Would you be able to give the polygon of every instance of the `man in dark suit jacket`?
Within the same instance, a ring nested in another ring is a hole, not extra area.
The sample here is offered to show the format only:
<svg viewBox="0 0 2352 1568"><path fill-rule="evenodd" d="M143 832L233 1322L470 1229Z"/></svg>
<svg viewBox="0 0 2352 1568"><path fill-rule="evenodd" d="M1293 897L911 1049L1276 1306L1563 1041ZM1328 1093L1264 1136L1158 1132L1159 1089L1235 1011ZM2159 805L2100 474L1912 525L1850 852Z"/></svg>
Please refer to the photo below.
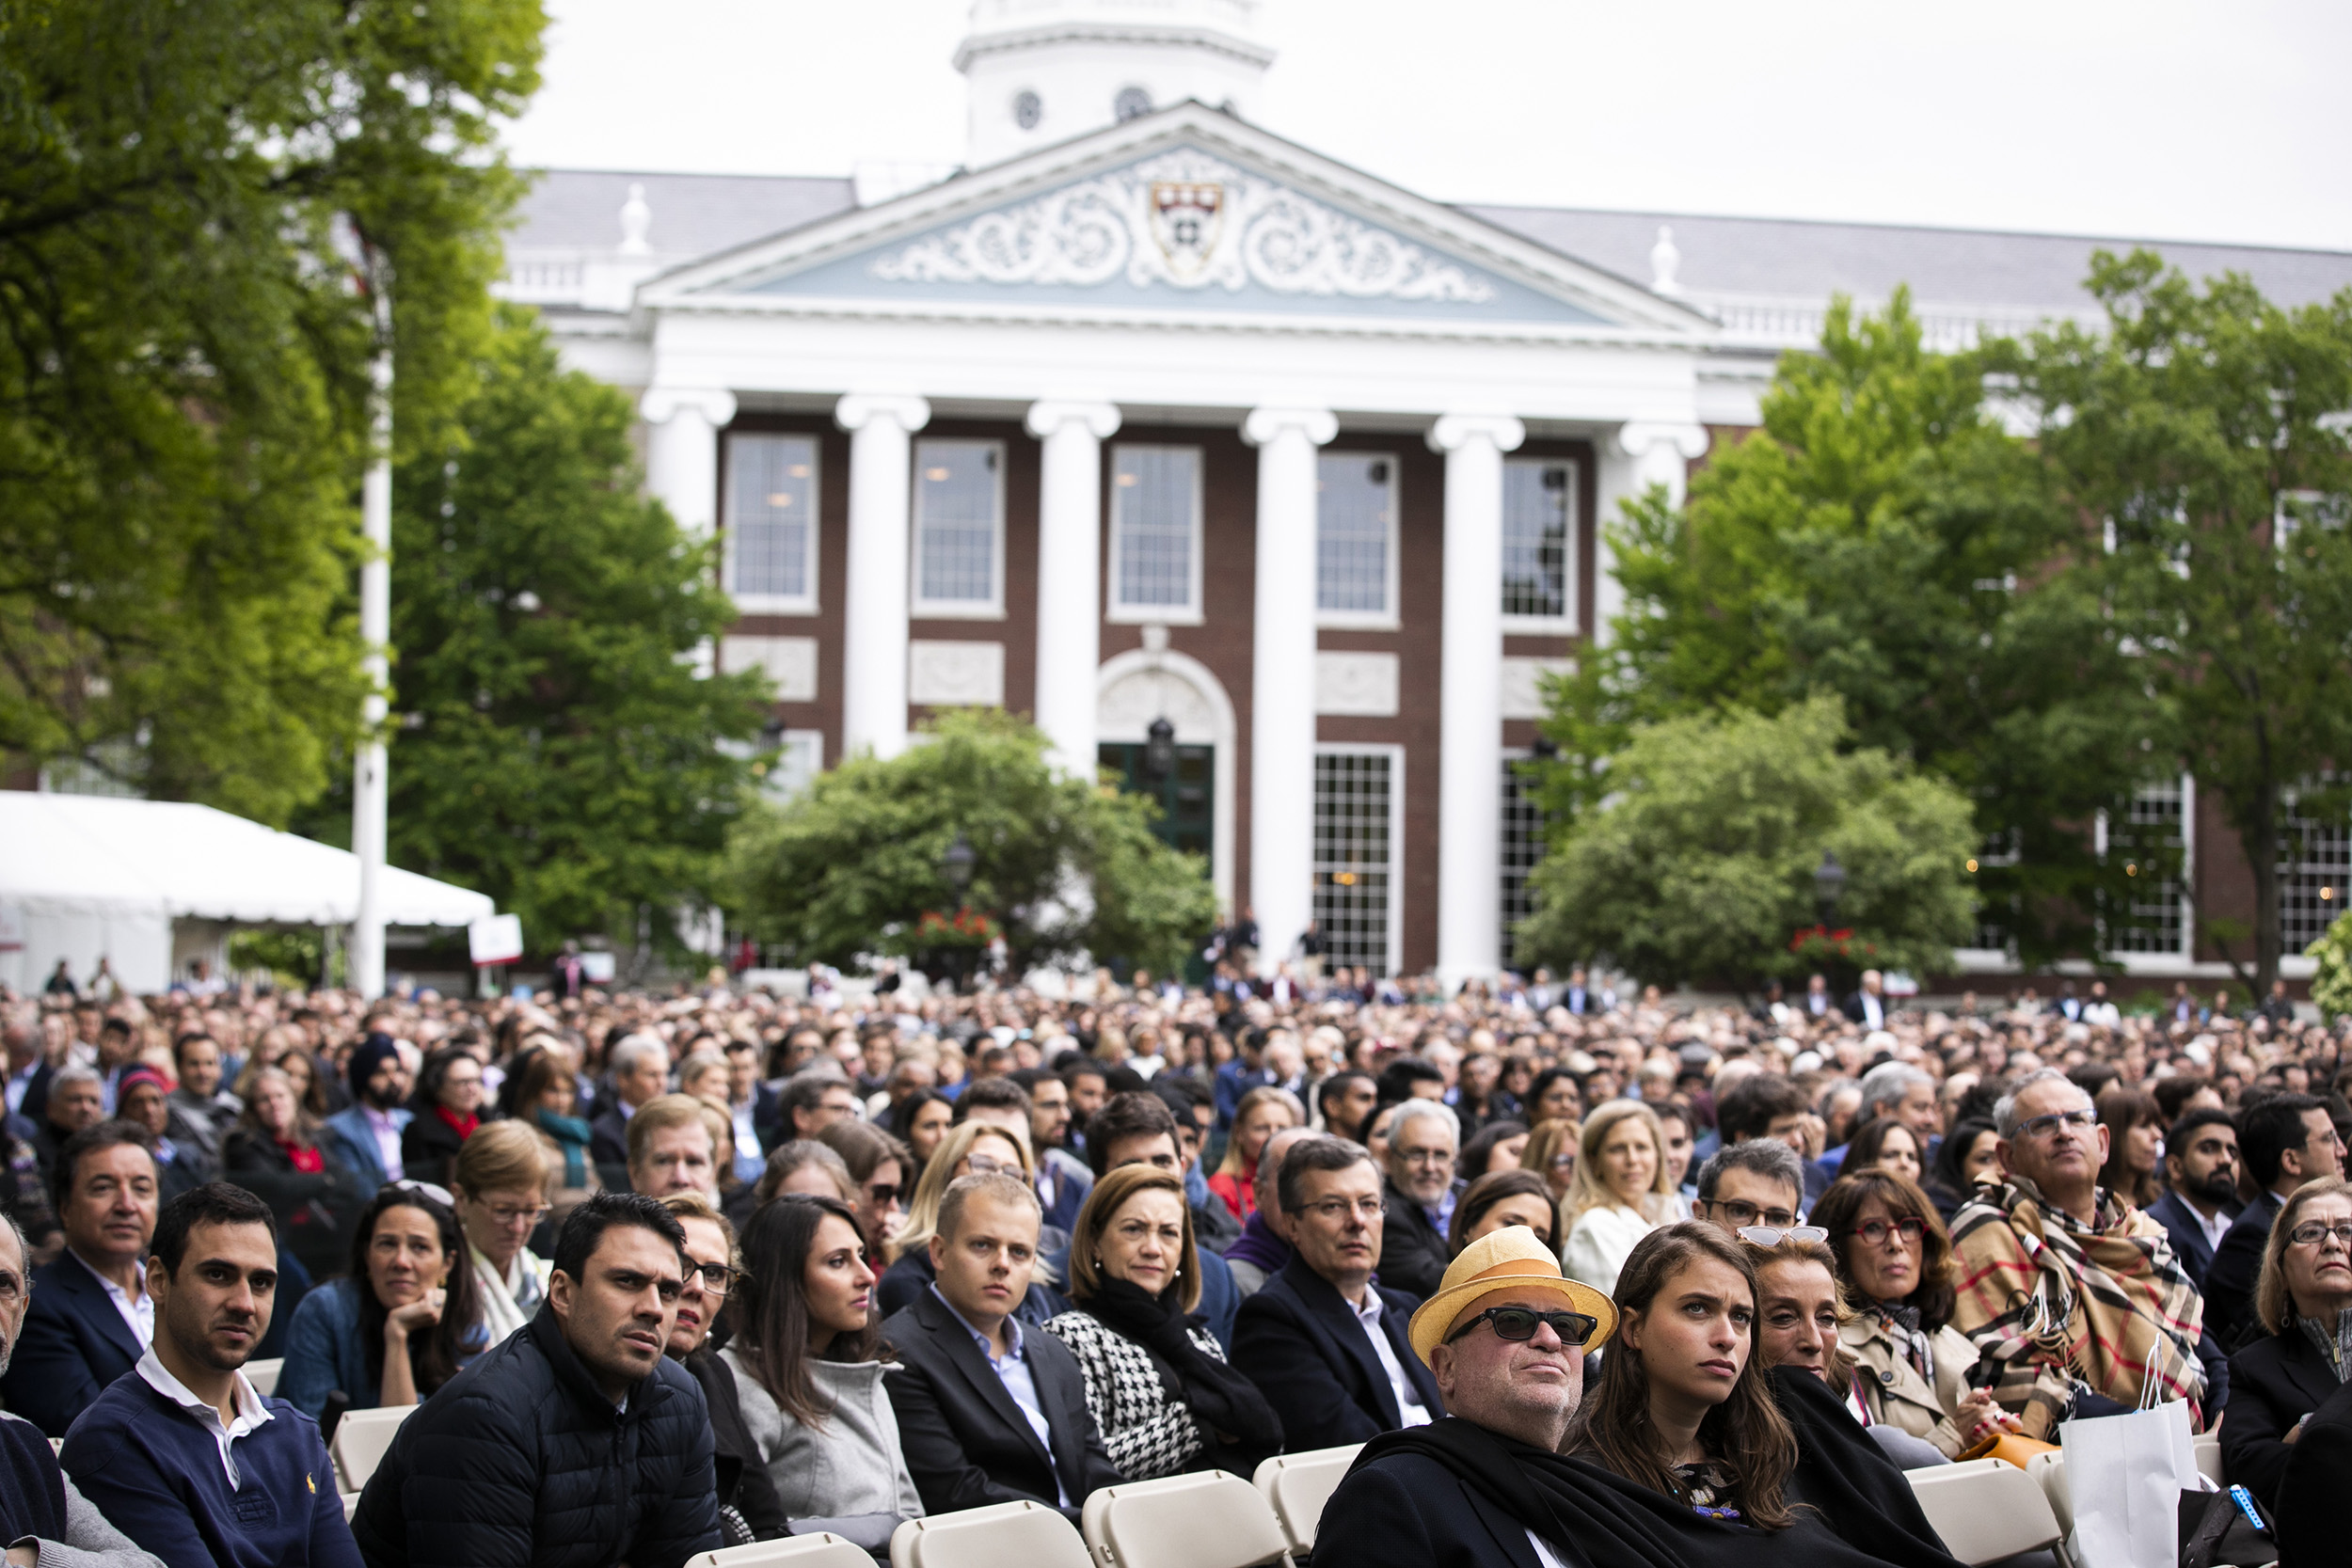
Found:
<svg viewBox="0 0 2352 1568"><path fill-rule="evenodd" d="M2225 1231L2242 1211L2236 1196L2239 1153L2234 1124L2226 1113L2207 1107L2183 1115L2166 1135L2165 1170L2169 1189L2146 1212L2165 1227L2174 1251L2193 1283L2201 1291L2218 1241L2213 1227Z"/></svg>
<svg viewBox="0 0 2352 1568"><path fill-rule="evenodd" d="M1450 1259L1446 1235L1438 1223L1439 1212L1449 1215L1459 1189L1454 1180L1459 1127L1454 1110L1434 1101L1407 1100L1399 1104L1389 1131L1383 1235L1376 1276L1383 1286L1407 1294L1417 1305L1437 1291Z"/></svg>
<svg viewBox="0 0 2352 1568"><path fill-rule="evenodd" d="M2344 1148L2320 1099L2306 1095L2281 1095L2266 1101L2242 1115L2238 1139L2247 1168L2262 1188L2217 1244L2204 1282L2205 1323L2224 1351L2233 1350L2253 1330L2252 1296L2271 1225L2288 1195L2308 1181L2343 1174Z"/></svg>
<svg viewBox="0 0 2352 1568"><path fill-rule="evenodd" d="M2276 1524L2281 1568L2352 1568L2352 1532L2343 1528L2342 1499L2352 1487L2352 1383L2340 1386L2314 1413L2292 1449L2280 1487Z"/></svg>
<svg viewBox="0 0 2352 1568"><path fill-rule="evenodd" d="M933 1514L1018 1500L1034 1500L1058 1507L1074 1521L1091 1492L1120 1481L1087 1406L1083 1375L1073 1354L1050 1335L1024 1327L1010 1316L1026 1294L1041 1224L1035 1192L1016 1175L993 1172L956 1180L943 1198L930 1253L938 1276L921 1297L885 1321L882 1330L899 1365L886 1382L908 1465L926 1511Z"/></svg>
<svg viewBox="0 0 2352 1568"><path fill-rule="evenodd" d="M1411 1296L1372 1283L1385 1224L1382 1180L1365 1148L1343 1140L1315 1136L1289 1148L1277 1180L1277 1197L1296 1256L1243 1304L1236 1322L1232 1363L1258 1386L1283 1422L1286 1447L1294 1452L1363 1441L1382 1432L1425 1423L1444 1413L1436 1382L1410 1348L1406 1321L1418 1304Z"/></svg>
<svg viewBox="0 0 2352 1568"><path fill-rule="evenodd" d="M614 1103L591 1120L591 1157L598 1168L599 1178L609 1186L628 1186L628 1120L636 1109L667 1090L670 1065L667 1047L650 1037L630 1037L614 1046L608 1065Z"/></svg>
<svg viewBox="0 0 2352 1568"><path fill-rule="evenodd" d="M33 1422L51 1437L59 1437L107 1386L135 1368L153 1336L153 1306L145 1290L145 1263L158 1216L158 1176L146 1130L127 1121L110 1121L86 1129L67 1141L57 1162L59 1206L67 1249L56 1260L33 1271L31 1298L0 1394L10 1412Z"/></svg>

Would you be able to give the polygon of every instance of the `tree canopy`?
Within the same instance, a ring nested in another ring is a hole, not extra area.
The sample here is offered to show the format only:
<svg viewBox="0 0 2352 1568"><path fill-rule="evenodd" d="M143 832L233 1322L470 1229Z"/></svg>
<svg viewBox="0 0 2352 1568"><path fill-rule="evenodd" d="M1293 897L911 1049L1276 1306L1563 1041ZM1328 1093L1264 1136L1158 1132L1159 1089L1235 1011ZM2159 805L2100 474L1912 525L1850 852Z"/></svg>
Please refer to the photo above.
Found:
<svg viewBox="0 0 2352 1568"><path fill-rule="evenodd" d="M758 937L787 948L796 960L847 964L865 955L911 955L975 944L977 921L953 930L956 915L969 910L1000 932L1014 970L1080 958L1121 959L1160 972L1174 971L1216 918L1215 895L1200 856L1169 848L1152 831L1157 806L1144 798L1057 775L1046 760L1046 739L1032 725L993 710L946 712L928 724L923 740L894 759L856 756L818 778L789 804L756 808L742 823L734 845L732 904ZM942 866L959 833L976 853L969 886L959 895Z"/></svg>

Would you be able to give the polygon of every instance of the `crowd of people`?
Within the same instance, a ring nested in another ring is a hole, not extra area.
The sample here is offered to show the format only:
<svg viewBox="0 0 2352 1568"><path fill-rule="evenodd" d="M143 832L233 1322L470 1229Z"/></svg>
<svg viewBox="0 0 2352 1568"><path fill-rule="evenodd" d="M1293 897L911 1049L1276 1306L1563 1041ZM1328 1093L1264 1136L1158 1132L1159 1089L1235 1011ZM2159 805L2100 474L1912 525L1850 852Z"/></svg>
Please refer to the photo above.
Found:
<svg viewBox="0 0 2352 1568"><path fill-rule="evenodd" d="M2011 1441L2055 1442L2065 1423L2179 1401L2289 1541L2315 1539L2312 1501L2352 1476L2352 1205L2344 1028L2193 1000L2127 1018L2099 990L1926 1008L1861 986L1712 1007L1538 975L1458 990L1354 976L1247 982L1226 968L1204 989L1098 977L1083 995L845 993L816 970L803 995L681 986L673 995L560 990L493 1001L236 990L0 998L8 1102L0 1243L0 1499L19 1545L132 1563L676 1566L699 1550L825 1528L881 1553L904 1519L1022 1499L1077 1513L1101 1487L1360 1443L1318 1548L1336 1562L1708 1567L1754 1551L1839 1562L1949 1563L1901 1477ZM326 1443L346 1411L412 1407L346 1523ZM282 1363L267 1398L243 1369Z"/></svg>

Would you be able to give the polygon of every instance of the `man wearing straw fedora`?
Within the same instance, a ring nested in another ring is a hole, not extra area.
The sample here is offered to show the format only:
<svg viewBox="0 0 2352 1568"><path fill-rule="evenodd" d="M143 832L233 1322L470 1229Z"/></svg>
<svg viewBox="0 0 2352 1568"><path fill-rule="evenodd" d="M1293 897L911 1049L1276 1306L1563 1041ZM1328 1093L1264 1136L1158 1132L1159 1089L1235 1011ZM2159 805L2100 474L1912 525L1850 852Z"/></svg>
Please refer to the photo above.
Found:
<svg viewBox="0 0 2352 1568"><path fill-rule="evenodd" d="M1369 1443L1326 1509L1316 1547L1318 1560L1359 1565L1432 1565L1452 1568L1579 1568L1587 1559L1570 1544L1544 1538L1500 1505L1493 1487L1509 1484L1514 1452L1556 1453L1581 1400L1583 1356L1610 1338L1618 1316L1608 1296L1563 1275L1555 1254L1526 1227L1508 1227L1472 1242L1445 1272L1438 1290L1410 1319L1410 1346L1434 1375L1450 1417L1425 1428L1386 1434Z"/></svg>

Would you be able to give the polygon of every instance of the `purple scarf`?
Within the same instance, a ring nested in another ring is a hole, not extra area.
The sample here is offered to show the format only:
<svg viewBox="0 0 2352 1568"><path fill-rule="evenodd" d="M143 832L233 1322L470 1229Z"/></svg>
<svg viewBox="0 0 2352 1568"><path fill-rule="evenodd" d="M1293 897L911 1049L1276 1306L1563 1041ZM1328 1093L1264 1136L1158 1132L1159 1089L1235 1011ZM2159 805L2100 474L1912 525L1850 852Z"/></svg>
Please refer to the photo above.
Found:
<svg viewBox="0 0 2352 1568"><path fill-rule="evenodd" d="M1241 1236L1223 1252L1228 1262L1244 1262L1257 1267L1269 1276L1282 1269L1295 1254L1291 1245L1275 1234L1267 1225L1263 1212L1254 1211L1244 1225Z"/></svg>

